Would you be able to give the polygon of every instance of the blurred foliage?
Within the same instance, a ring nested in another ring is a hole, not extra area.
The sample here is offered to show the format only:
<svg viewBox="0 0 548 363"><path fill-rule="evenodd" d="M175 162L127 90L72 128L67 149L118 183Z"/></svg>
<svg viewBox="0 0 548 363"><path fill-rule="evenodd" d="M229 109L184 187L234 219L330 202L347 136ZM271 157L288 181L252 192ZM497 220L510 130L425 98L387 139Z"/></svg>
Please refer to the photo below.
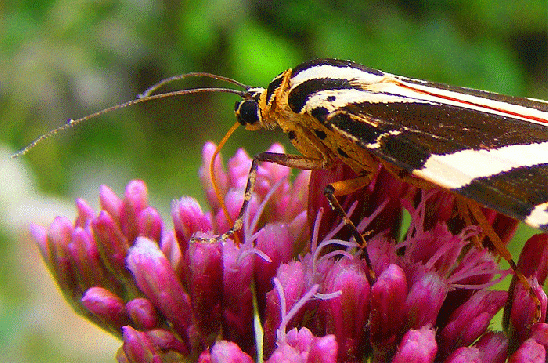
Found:
<svg viewBox="0 0 548 363"><path fill-rule="evenodd" d="M428 0L342 1L312 0L272 1L217 0L171 1L45 0L39 1L0 2L0 114L2 129L0 140L14 151L63 122L130 99L162 78L190 71L206 71L232 77L247 84L265 86L280 72L305 60L317 57L332 57L348 59L393 73L520 96L548 99L548 6L545 0ZM38 183L37 191L49 195L76 197L83 195L95 201L99 184L107 183L120 193L127 180L138 177L148 183L152 201L166 216L171 199L185 195L201 196L196 178L202 144L207 140L218 141L234 121L232 112L235 97L230 95L201 94L152 102L109 114L89 122L39 145L20 161L30 168ZM252 135L240 130L230 142L224 155L230 155L237 147L245 146L252 155L265 149L272 141L286 141L284 136L267 132ZM218 84L206 79L197 79L172 86L177 88ZM3 301L3 310L22 303L20 295L8 305Z"/></svg>

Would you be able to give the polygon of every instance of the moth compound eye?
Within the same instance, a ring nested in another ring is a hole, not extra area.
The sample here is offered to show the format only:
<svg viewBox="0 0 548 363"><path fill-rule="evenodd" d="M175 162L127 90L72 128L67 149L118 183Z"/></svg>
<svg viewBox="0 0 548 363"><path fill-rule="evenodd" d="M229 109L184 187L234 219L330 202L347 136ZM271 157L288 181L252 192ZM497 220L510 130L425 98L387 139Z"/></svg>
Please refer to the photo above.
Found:
<svg viewBox="0 0 548 363"><path fill-rule="evenodd" d="M245 126L249 126L256 125L260 120L259 107L257 102L253 100L244 100L236 103L235 108L235 113L238 121L241 125Z"/></svg>

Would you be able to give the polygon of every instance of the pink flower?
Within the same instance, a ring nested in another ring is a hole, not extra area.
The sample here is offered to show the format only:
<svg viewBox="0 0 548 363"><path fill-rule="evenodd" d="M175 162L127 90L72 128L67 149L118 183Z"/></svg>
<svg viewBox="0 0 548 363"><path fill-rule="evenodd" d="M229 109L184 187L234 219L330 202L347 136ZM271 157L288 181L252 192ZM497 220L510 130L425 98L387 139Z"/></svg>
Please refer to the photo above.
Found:
<svg viewBox="0 0 548 363"><path fill-rule="evenodd" d="M322 192L327 183L353 177L348 167L299 173L291 183L288 168L273 164L259 165L255 189L245 216L244 227L238 233L240 243L216 238L231 227L213 190L209 167L215 145L205 144L200 174L210 209L205 211L193 198L184 197L172 203L171 211L173 228L168 227L154 208L148 205L146 185L140 181L130 182L122 199L106 186L99 190L101 211L97 214L84 200L76 200L78 215L73 223L62 217L56 218L48 229L33 225L31 231L45 262L64 295L77 312L122 339L123 345L117 356L118 362L155 362L185 360L204 362L251 362L257 360L259 347L265 362L353 362L368 359L378 362L524 361L529 357L546 357L548 324L544 323L547 299L540 286L548 273L548 236L539 234L528 241L519 260L519 269L529 278L542 304L542 322L533 324L535 308L529 293L515 282L509 292L487 289L510 273L499 269L495 256L471 243L480 231L475 225L464 225L455 213L455 196L440 190L423 191L403 183L381 168L369 186L340 199L341 204L367 241L371 267L364 261L364 252L326 202ZM231 219L238 217L251 160L243 150L238 151L225 172L221 160L216 160L214 170ZM515 230L516 221L486 210L487 219L506 244ZM505 332L492 330L491 318L506 304ZM403 210L411 216L404 238L400 238ZM378 278L370 285L371 269ZM277 144L269 151L284 152Z"/></svg>

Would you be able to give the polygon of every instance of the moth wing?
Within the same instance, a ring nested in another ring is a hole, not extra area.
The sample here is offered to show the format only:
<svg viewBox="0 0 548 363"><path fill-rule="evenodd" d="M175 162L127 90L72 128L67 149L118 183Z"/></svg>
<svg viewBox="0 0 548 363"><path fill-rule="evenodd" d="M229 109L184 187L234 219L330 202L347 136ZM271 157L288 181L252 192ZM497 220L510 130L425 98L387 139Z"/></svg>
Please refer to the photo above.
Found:
<svg viewBox="0 0 548 363"><path fill-rule="evenodd" d="M548 127L519 119L441 103L419 101L407 102L350 102L325 116L321 121L327 127L348 140L348 144L365 148L375 156L434 184L453 191L499 212L523 221L533 227L548 231Z"/></svg>

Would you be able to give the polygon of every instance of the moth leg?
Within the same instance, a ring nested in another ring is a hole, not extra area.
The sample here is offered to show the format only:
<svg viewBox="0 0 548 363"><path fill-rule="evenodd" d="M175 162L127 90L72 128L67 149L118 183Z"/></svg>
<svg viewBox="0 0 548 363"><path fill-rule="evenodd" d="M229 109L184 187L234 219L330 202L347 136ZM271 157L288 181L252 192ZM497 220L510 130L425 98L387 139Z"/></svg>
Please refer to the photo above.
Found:
<svg viewBox="0 0 548 363"><path fill-rule="evenodd" d="M335 196L342 196L347 195L360 189L368 185L371 181L371 175L365 175L367 176L362 176L347 180L340 181L329 184L333 190L332 194Z"/></svg>
<svg viewBox="0 0 548 363"><path fill-rule="evenodd" d="M270 152L262 152L253 158L244 194L244 200L239 212L238 216L231 229L230 229L217 238L222 240L226 240L242 229L245 213L249 205L252 195L256 180L256 176L258 168L260 162L269 162L290 167L304 170L319 169L323 169L329 164L329 160L307 158L299 155L292 155Z"/></svg>
<svg viewBox="0 0 548 363"><path fill-rule="evenodd" d="M292 155L269 152L264 152L257 155L253 158L251 167L248 175L248 179L244 194L244 200L239 212L238 216L232 228L220 236L219 239L226 240L242 229L245 214L252 196L253 190L256 180L257 169L260 162L269 162L303 170L323 169L329 166L330 161L327 159L313 159L298 155ZM369 273L368 276L368 282L372 285L376 280L372 267L371 261L366 249L367 245L366 241L358 231L353 223L348 217L336 198L335 195L341 195L348 194L368 184L370 180L370 176L363 176L350 180L337 182L326 186L324 193L331 206L343 220L350 230L353 236L363 249Z"/></svg>
<svg viewBox="0 0 548 363"><path fill-rule="evenodd" d="M490 240L500 256L506 260L514 272L516 278L524 287L526 289L533 300L535 305L535 310L534 323L539 322L541 318L541 303L533 288L523 273L519 270L508 249L502 242L500 238L489 223L477 203L471 202L467 202L468 209L473 217L481 228L483 232Z"/></svg>
<svg viewBox="0 0 548 363"><path fill-rule="evenodd" d="M474 217L473 213L471 212L472 204L469 200L459 197L458 196L455 200L457 211L457 215L463 218L464 223L467 227L476 223L479 224L482 229L482 231L486 228L493 229L490 225L486 227ZM483 237L478 235L472 237L472 241L476 248L480 249L484 248L482 241L486 235L485 233ZM482 212L481 214L485 223L483 224L488 224ZM477 205L474 207L478 207Z"/></svg>
<svg viewBox="0 0 548 363"><path fill-rule="evenodd" d="M369 184L371 177L370 175L365 175L353 179L340 181L329 184L325 188L324 193L331 207L339 216L348 227L353 236L364 252L364 257L368 268L368 272L367 276L369 284L372 285L376 282L376 278L370 258L367 252L367 243L361 233L360 234L353 222L349 218L335 196L347 195Z"/></svg>

